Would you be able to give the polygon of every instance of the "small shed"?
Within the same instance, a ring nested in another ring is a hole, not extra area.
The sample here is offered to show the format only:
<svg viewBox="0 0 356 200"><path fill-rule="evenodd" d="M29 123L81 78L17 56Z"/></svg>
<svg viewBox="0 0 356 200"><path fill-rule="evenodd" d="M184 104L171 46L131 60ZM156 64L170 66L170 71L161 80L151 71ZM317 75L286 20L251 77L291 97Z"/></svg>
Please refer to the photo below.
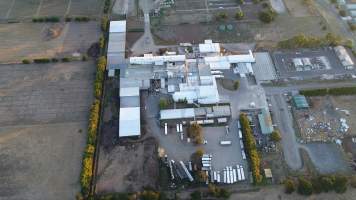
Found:
<svg viewBox="0 0 356 200"><path fill-rule="evenodd" d="M294 96L293 97L293 102L297 110L298 109L308 109L309 107L309 105L307 101L305 96L303 95L296 95Z"/></svg>
<svg viewBox="0 0 356 200"><path fill-rule="evenodd" d="M267 169L264 169L265 178L269 181L273 182L273 177L272 172L270 168L265 168Z"/></svg>

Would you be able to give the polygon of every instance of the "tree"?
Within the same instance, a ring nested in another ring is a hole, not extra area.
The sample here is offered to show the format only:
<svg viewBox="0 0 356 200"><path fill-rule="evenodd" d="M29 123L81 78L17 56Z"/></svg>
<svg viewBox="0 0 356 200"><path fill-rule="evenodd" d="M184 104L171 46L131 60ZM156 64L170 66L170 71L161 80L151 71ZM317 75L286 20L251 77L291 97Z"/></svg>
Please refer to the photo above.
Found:
<svg viewBox="0 0 356 200"><path fill-rule="evenodd" d="M218 13L216 17L218 20L223 19L227 19L228 15L227 17L227 13L223 12L219 12L221 13Z"/></svg>
<svg viewBox="0 0 356 200"><path fill-rule="evenodd" d="M312 186L313 188L313 192L318 194L322 192L323 191L323 187L320 180L320 177L315 177L311 179Z"/></svg>
<svg viewBox="0 0 356 200"><path fill-rule="evenodd" d="M295 184L293 180L292 179L288 179L284 181L284 183L285 193L290 194L294 192L295 190Z"/></svg>
<svg viewBox="0 0 356 200"><path fill-rule="evenodd" d="M30 64L32 62L30 60L26 59L22 60L22 63L25 64Z"/></svg>
<svg viewBox="0 0 356 200"><path fill-rule="evenodd" d="M277 142L278 142L282 139L279 131L276 130L272 132L270 137L272 141Z"/></svg>
<svg viewBox="0 0 356 200"><path fill-rule="evenodd" d="M143 191L140 195L140 199L143 200L159 200L160 194L161 193L149 190L147 190Z"/></svg>
<svg viewBox="0 0 356 200"><path fill-rule="evenodd" d="M195 191L190 194L191 198L191 200L201 200L202 199L202 195L200 191Z"/></svg>
<svg viewBox="0 0 356 200"><path fill-rule="evenodd" d="M269 10L261 11L259 14L259 18L262 22L267 23L272 23L270 22L274 21L275 17L276 17L276 13L271 9L267 9Z"/></svg>
<svg viewBox="0 0 356 200"><path fill-rule="evenodd" d="M298 193L304 195L308 196L312 194L313 190L312 185L310 181L304 178L299 178L298 181Z"/></svg>
<svg viewBox="0 0 356 200"><path fill-rule="evenodd" d="M201 160L204 153L205 153L203 149L201 148L200 148L196 150L196 152L191 155L191 159L193 163L197 164L199 167L200 169L201 167Z"/></svg>
<svg viewBox="0 0 356 200"><path fill-rule="evenodd" d="M195 142L194 143L198 144L202 144L203 143L202 128L199 124L195 123L194 123L189 126L188 125L188 129L187 133L188 137L193 138L191 139Z"/></svg>
<svg viewBox="0 0 356 200"><path fill-rule="evenodd" d="M202 171L200 170L196 172L195 177L196 181L199 182L205 183L208 178L208 176L205 171Z"/></svg>
<svg viewBox="0 0 356 200"><path fill-rule="evenodd" d="M339 12L340 16L345 17L346 17L347 14L345 10L340 10Z"/></svg>
<svg viewBox="0 0 356 200"><path fill-rule="evenodd" d="M103 16L101 22L101 28L103 32L107 32L108 30L107 31L108 28L109 20L107 16Z"/></svg>

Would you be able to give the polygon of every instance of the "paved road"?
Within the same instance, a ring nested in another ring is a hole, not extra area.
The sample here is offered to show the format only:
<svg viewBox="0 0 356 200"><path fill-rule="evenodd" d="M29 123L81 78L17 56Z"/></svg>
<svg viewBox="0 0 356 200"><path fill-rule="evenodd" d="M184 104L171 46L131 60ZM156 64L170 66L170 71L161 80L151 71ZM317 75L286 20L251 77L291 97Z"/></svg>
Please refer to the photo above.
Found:
<svg viewBox="0 0 356 200"><path fill-rule="evenodd" d="M280 130L282 135L282 139L281 141L286 162L291 169L296 170L302 168L302 163L301 158L299 152L299 144L297 143L295 134L293 126L293 119L290 112L288 111L288 107L283 95L281 94L275 94L271 96L271 100L273 115L274 120Z"/></svg>

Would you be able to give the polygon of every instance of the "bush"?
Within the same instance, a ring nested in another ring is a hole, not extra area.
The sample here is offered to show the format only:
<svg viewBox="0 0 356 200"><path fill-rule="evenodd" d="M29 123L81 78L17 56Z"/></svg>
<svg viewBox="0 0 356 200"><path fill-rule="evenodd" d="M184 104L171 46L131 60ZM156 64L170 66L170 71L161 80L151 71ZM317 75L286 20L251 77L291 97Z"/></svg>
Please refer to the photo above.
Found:
<svg viewBox="0 0 356 200"><path fill-rule="evenodd" d="M50 59L46 58L40 58L32 60L35 62L33 63L49 63L50 61Z"/></svg>
<svg viewBox="0 0 356 200"><path fill-rule="evenodd" d="M356 175L353 175L350 179L350 183L351 187L356 188Z"/></svg>
<svg viewBox="0 0 356 200"><path fill-rule="evenodd" d="M346 17L347 14L345 10L340 10L339 12L340 16L345 17Z"/></svg>
<svg viewBox="0 0 356 200"><path fill-rule="evenodd" d="M261 183L262 179L262 176L260 170L260 157L257 151L255 138L254 138L252 130L249 124L249 121L246 115L247 114L242 113L241 115L240 113L240 122L242 126L243 140L245 147L245 149L249 159L254 183L257 184Z"/></svg>
<svg viewBox="0 0 356 200"><path fill-rule="evenodd" d="M202 198L202 193L199 191L195 191L190 194L191 198L191 200L201 200Z"/></svg>
<svg viewBox="0 0 356 200"><path fill-rule="evenodd" d="M65 22L71 22L72 21L72 17L65 17Z"/></svg>
<svg viewBox="0 0 356 200"><path fill-rule="evenodd" d="M281 136L280 132L276 130L274 131L273 131L270 137L272 141L277 142L278 142L282 139Z"/></svg>
<svg viewBox="0 0 356 200"><path fill-rule="evenodd" d="M227 19L228 16L227 13L221 12L216 15L217 20L219 20L224 19L222 20Z"/></svg>
<svg viewBox="0 0 356 200"><path fill-rule="evenodd" d="M312 194L313 190L311 182L308 180L303 178L299 178L298 181L298 193L304 195L308 196Z"/></svg>
<svg viewBox="0 0 356 200"><path fill-rule="evenodd" d="M30 64L32 62L30 60L26 59L22 60L22 63L25 64Z"/></svg>
<svg viewBox="0 0 356 200"><path fill-rule="evenodd" d="M210 195L217 198L221 198L228 199L230 196L231 195L229 191L223 188L218 187L215 185L211 183L208 186L208 191L209 195Z"/></svg>
<svg viewBox="0 0 356 200"><path fill-rule="evenodd" d="M335 176L333 187L336 193L342 193L346 192L347 188L347 181L348 183L347 177L343 176Z"/></svg>
<svg viewBox="0 0 356 200"><path fill-rule="evenodd" d="M243 19L244 15L243 11L241 10L240 10L236 12L235 17L238 21L239 20Z"/></svg>
<svg viewBox="0 0 356 200"><path fill-rule="evenodd" d="M334 177L330 176L322 176L321 178L320 176L320 181L322 188L323 192L327 192L333 189L334 181Z"/></svg>
<svg viewBox="0 0 356 200"><path fill-rule="evenodd" d="M107 32L108 30L109 20L107 16L103 16L101 20L101 29L103 32Z"/></svg>
<svg viewBox="0 0 356 200"><path fill-rule="evenodd" d="M57 58L52 58L51 61L55 63L59 61Z"/></svg>
<svg viewBox="0 0 356 200"><path fill-rule="evenodd" d="M238 90L239 86L240 86L240 82L237 80L235 81L233 86L234 90Z"/></svg>
<svg viewBox="0 0 356 200"><path fill-rule="evenodd" d="M71 58L67 57L65 57L60 60L63 62L70 62L71 60Z"/></svg>
<svg viewBox="0 0 356 200"><path fill-rule="evenodd" d="M328 89L324 88L326 89L317 89L301 90L300 93L301 95L308 96L324 96L328 94Z"/></svg>
<svg viewBox="0 0 356 200"><path fill-rule="evenodd" d="M295 190L295 184L293 180L292 179L288 179L284 181L284 185L285 193L290 194L294 192Z"/></svg>
<svg viewBox="0 0 356 200"><path fill-rule="evenodd" d="M311 179L312 186L313 188L313 192L318 194L322 192L323 191L323 187L320 180L320 177L315 177Z"/></svg>
<svg viewBox="0 0 356 200"><path fill-rule="evenodd" d="M167 109L168 108L170 104L168 100L166 99L161 98L159 101L159 107L162 111L162 109Z"/></svg>
<svg viewBox="0 0 356 200"><path fill-rule="evenodd" d="M90 20L90 18L86 16L78 16L73 19L77 22L86 22Z"/></svg>
<svg viewBox="0 0 356 200"><path fill-rule="evenodd" d="M87 55L83 55L81 60L83 61L87 61L88 60L88 56Z"/></svg>

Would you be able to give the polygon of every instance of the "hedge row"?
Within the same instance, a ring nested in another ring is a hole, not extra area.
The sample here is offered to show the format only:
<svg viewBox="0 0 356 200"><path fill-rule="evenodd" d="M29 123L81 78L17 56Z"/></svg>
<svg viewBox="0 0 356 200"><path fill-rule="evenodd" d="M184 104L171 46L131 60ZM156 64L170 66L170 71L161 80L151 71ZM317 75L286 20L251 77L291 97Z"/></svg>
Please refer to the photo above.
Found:
<svg viewBox="0 0 356 200"><path fill-rule="evenodd" d="M247 114L242 113L241 115L240 113L240 122L242 127L243 137L243 141L245 146L245 150L248 156L249 162L250 160L250 165L252 173L254 183L257 184L261 183L262 179L262 176L260 170L260 165L261 167L260 161L260 157L257 150L256 146L256 142L254 136L253 137L253 132L249 124L249 121L246 115Z"/></svg>
<svg viewBox="0 0 356 200"><path fill-rule="evenodd" d="M103 85L105 68L106 64L106 58L103 56L98 59L97 65L96 78L94 84L94 94L95 98L94 102L91 107L89 120L88 127L87 143L85 152L84 153L82 163L82 169L80 177L81 191L84 196L89 196L90 186L93 176L93 169L94 155L97 137L97 133L99 124L100 116L100 97L101 99Z"/></svg>
<svg viewBox="0 0 356 200"><path fill-rule="evenodd" d="M33 62L34 63L40 64L49 63L51 62L56 63L60 61L63 62L68 62L72 61L72 58L68 57L65 57L60 59L58 58L41 58L33 59L32 61L28 59L23 59L22 62L24 64L29 64ZM87 56L83 54L82 61L86 61L87 60Z"/></svg>
<svg viewBox="0 0 356 200"><path fill-rule="evenodd" d="M343 95L356 95L356 87L341 87L339 88L330 88L320 89L302 90L301 89L300 94L307 96L319 96L332 95L336 96Z"/></svg>
<svg viewBox="0 0 356 200"><path fill-rule="evenodd" d="M39 22L59 22L60 20L60 18L56 16L48 16L44 17L36 17L32 19L32 22L38 23Z"/></svg>
<svg viewBox="0 0 356 200"><path fill-rule="evenodd" d="M111 0L105 0L104 8L103 12L106 14L109 12L111 4Z"/></svg>

